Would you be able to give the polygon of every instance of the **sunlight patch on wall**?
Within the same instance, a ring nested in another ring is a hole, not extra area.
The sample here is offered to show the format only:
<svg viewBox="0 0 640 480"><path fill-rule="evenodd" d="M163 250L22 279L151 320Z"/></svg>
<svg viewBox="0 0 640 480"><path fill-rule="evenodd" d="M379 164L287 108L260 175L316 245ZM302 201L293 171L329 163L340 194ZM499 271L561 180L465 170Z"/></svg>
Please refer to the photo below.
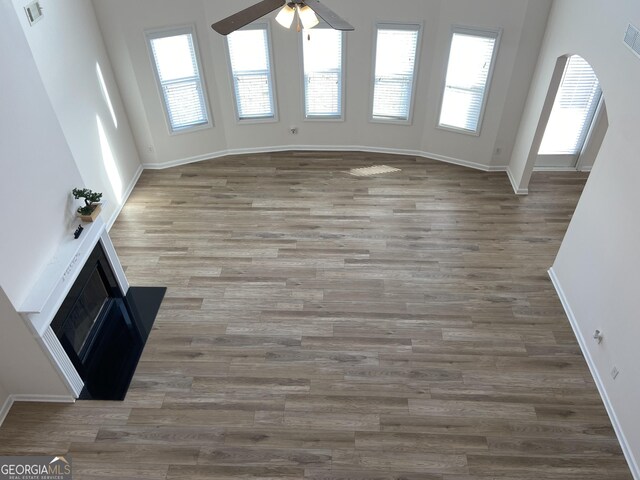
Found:
<svg viewBox="0 0 640 480"><path fill-rule="evenodd" d="M100 117L96 115L99 136L103 161L114 195L119 205L122 204L122 189L123 185L112 150L110 145L103 125Z"/></svg>
<svg viewBox="0 0 640 480"><path fill-rule="evenodd" d="M109 93L107 89L101 69L99 63L96 63L96 72L105 102L107 105L109 110L115 127L117 128L118 124L117 119Z"/></svg>

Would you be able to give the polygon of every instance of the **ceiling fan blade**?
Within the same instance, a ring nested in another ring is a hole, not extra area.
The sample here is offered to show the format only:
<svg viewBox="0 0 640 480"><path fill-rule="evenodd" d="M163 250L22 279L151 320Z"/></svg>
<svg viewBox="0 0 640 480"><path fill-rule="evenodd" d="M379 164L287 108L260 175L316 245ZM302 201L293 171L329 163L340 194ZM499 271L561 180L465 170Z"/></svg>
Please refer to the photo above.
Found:
<svg viewBox="0 0 640 480"><path fill-rule="evenodd" d="M304 0L303 3L307 5L333 29L345 31L353 31L354 27L339 16L325 5L318 0Z"/></svg>
<svg viewBox="0 0 640 480"><path fill-rule="evenodd" d="M249 7L211 25L212 29L223 35L227 35L245 26L284 5L286 0L264 0L254 5Z"/></svg>

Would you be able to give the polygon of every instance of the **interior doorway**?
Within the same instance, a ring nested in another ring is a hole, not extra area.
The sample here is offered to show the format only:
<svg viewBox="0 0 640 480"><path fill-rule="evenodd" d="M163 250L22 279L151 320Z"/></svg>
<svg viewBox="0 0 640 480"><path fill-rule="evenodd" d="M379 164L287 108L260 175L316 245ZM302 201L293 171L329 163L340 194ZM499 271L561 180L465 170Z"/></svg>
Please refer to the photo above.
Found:
<svg viewBox="0 0 640 480"><path fill-rule="evenodd" d="M605 103L597 76L588 62L577 54L566 58L562 75L538 152L535 166L535 170L569 170L590 171L608 127L608 120Z"/></svg>

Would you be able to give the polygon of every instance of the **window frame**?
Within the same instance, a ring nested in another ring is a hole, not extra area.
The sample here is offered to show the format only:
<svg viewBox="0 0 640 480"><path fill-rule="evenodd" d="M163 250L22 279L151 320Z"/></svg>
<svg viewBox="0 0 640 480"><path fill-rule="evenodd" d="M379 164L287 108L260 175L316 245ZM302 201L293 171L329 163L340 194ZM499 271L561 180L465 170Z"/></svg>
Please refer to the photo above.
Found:
<svg viewBox="0 0 640 480"><path fill-rule="evenodd" d="M301 83L302 87L301 92L302 98L301 102L302 108L303 121L318 122L345 122L346 94L346 50L347 36L344 31L340 31L342 41L341 64L341 68L340 109L340 116L316 115L306 115L306 86L304 64L304 46L305 36L303 28L299 36L299 46L300 68ZM334 30L329 25L322 21L312 29L311 33L317 29L329 29Z"/></svg>
<svg viewBox="0 0 640 480"><path fill-rule="evenodd" d="M490 93L502 35L502 28L488 28L474 27L459 25L452 25L449 38L449 47L447 53L441 88L440 103L438 110L436 121L436 128L442 130L462 134L479 137L481 133L487 104ZM456 33L466 35L495 39L495 42L490 65L484 90L482 104L478 118L476 130L470 130L453 126L444 125L440 123L444 102L444 98L447 85L447 76L451 54L451 49L453 42L453 38Z"/></svg>
<svg viewBox="0 0 640 480"><path fill-rule="evenodd" d="M415 100L419 75L420 60L422 47L423 27L423 22L399 22L381 21L375 23L373 30L372 51L372 56L370 80L369 119L369 123L378 123L411 126L413 123L413 118L415 107ZM411 95L407 119L399 119L376 117L373 116L375 93L375 80L376 64L378 45L378 31L382 29L417 31L416 50L414 68L412 79Z"/></svg>
<svg viewBox="0 0 640 480"><path fill-rule="evenodd" d="M234 76L231 59L231 53L229 47L228 35L224 37L225 50L225 54L227 62L227 67L234 107L236 123L240 125L263 123L275 123L279 121L279 117L276 84L274 72L275 68L272 43L271 28L269 22L255 22L238 29L238 31L257 30L266 30L267 47L269 66L268 74L271 88L271 97L273 104L273 116L240 118L239 104L236 92Z"/></svg>
<svg viewBox="0 0 640 480"><path fill-rule="evenodd" d="M206 84L202 61L199 50L196 28L197 27L193 24L162 28L157 28L145 30L144 33L151 66L155 81L157 92L159 96L163 111L168 132L171 135L177 135L211 128L215 125L211 112L208 95L208 89ZM198 74L197 78L199 82L203 97L204 107L208 122L174 129L172 126L170 118L169 109L163 91L162 84L155 59L151 42L156 39L182 35L185 34L190 34L191 36Z"/></svg>

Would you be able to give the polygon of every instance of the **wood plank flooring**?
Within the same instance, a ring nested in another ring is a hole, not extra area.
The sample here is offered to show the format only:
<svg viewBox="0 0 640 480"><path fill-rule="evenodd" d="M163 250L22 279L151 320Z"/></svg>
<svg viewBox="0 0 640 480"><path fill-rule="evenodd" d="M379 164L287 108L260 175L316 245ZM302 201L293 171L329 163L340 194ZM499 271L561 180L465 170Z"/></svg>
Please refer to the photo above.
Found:
<svg viewBox="0 0 640 480"><path fill-rule="evenodd" d="M547 274L586 180L583 174L535 174L529 197L515 197L504 173L484 173L418 158L376 154L296 152L234 157L144 173L110 234L132 284L170 287L125 402L78 402L73 405L16 403L0 430L0 454L71 454L77 479L211 479L404 480L631 479L604 407ZM375 177L352 177L348 169L384 164L402 171Z"/></svg>

